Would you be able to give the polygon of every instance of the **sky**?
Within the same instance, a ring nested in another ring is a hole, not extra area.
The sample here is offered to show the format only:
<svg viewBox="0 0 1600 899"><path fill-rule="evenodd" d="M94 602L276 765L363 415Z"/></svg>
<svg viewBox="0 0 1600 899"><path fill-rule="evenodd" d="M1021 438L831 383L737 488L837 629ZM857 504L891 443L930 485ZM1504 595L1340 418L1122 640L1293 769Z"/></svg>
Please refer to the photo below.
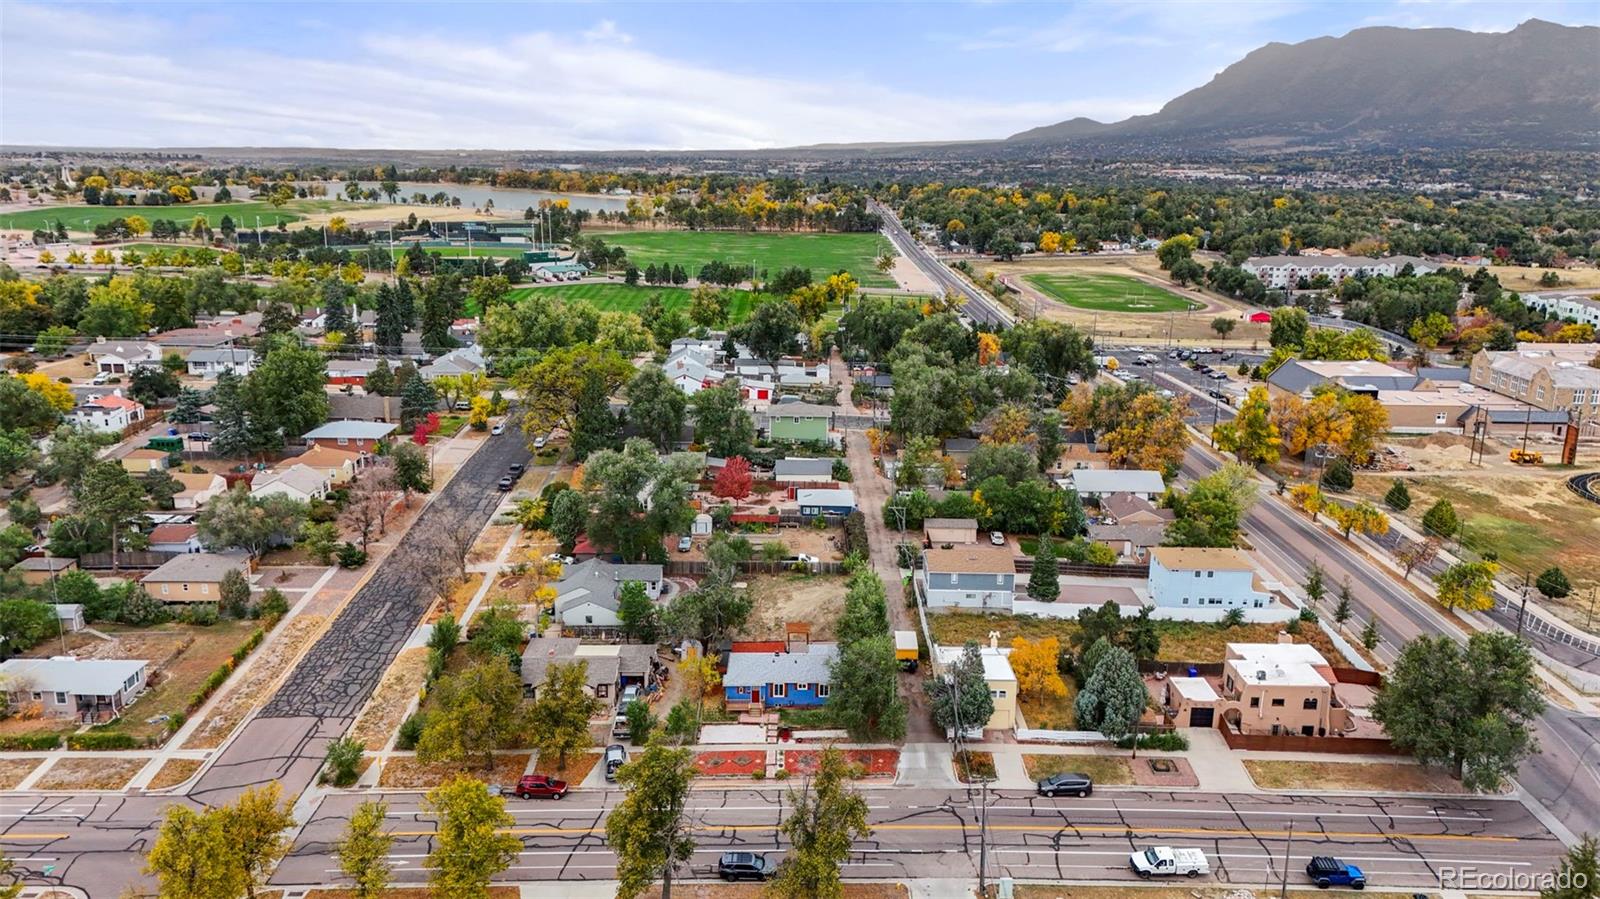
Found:
<svg viewBox="0 0 1600 899"><path fill-rule="evenodd" d="M418 149L748 149L839 142L990 139L1081 115L1107 122L1152 112L1268 41L1295 42L1376 25L1504 31L1533 16L1568 25L1600 24L1597 0L1322 2L1291 0L871 3L777 2L339 2L46 3L0 0L0 144L135 147L277 146Z"/></svg>

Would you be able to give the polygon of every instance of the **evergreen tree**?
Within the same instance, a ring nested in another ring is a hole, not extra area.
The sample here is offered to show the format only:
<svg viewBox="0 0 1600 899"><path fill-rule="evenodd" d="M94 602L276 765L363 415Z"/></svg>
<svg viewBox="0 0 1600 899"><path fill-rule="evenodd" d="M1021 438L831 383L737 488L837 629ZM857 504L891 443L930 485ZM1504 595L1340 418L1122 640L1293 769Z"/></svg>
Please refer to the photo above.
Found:
<svg viewBox="0 0 1600 899"><path fill-rule="evenodd" d="M369 395L392 396L396 394L396 378L386 359L379 359L377 365L369 372L364 381L364 390Z"/></svg>
<svg viewBox="0 0 1600 899"><path fill-rule="evenodd" d="M376 295L375 345L382 352L398 352L402 346L404 333L407 329L406 313L400 305L397 289L383 283L378 289Z"/></svg>
<svg viewBox="0 0 1600 899"><path fill-rule="evenodd" d="M1395 511L1405 511L1411 504L1412 500L1407 487L1403 480L1396 479L1385 495L1384 500L1385 504Z"/></svg>
<svg viewBox="0 0 1600 899"><path fill-rule="evenodd" d="M1321 479L1321 486L1327 490L1341 492L1350 490L1354 484L1354 474L1349 462L1341 456L1329 464Z"/></svg>
<svg viewBox="0 0 1600 899"><path fill-rule="evenodd" d="M409 279L399 278L395 287L395 308L402 331L409 331L415 326L417 318L417 306L415 294Z"/></svg>
<svg viewBox="0 0 1600 899"><path fill-rule="evenodd" d="M429 281L423 290L420 330L422 347L430 353L440 353L456 347L458 343L450 332L450 328L462 307L462 295L459 278L452 274L438 276Z"/></svg>
<svg viewBox="0 0 1600 899"><path fill-rule="evenodd" d="M1422 522L1425 529L1430 533L1443 538L1454 537L1460 531L1460 524L1457 514L1449 500L1445 499L1440 499L1425 513Z"/></svg>
<svg viewBox="0 0 1600 899"><path fill-rule="evenodd" d="M1541 891L1539 899L1592 899L1600 894L1600 866L1597 862L1597 841L1593 835L1585 835L1577 845L1573 846L1561 860L1551 886Z"/></svg>
<svg viewBox="0 0 1600 899"><path fill-rule="evenodd" d="M1360 638L1362 644L1369 652L1375 650L1380 641L1380 635L1377 628L1375 618L1369 618L1363 628Z"/></svg>
<svg viewBox="0 0 1600 899"><path fill-rule="evenodd" d="M179 392L174 409L168 416L169 420L177 424L192 424L201 421L201 407L208 401L207 394L192 388L185 387Z"/></svg>
<svg viewBox="0 0 1600 899"><path fill-rule="evenodd" d="M574 459L580 461L586 460L591 453L604 449L618 449L621 445L620 420L609 409L609 399L603 377L592 372L586 375L580 388L575 423L571 443Z"/></svg>
<svg viewBox="0 0 1600 899"><path fill-rule="evenodd" d="M1027 590L1028 596L1036 601L1053 602L1059 598L1060 590L1057 556L1054 539L1048 535L1040 535Z"/></svg>
<svg viewBox="0 0 1600 899"><path fill-rule="evenodd" d="M218 456L229 457L241 455L250 451L251 443L248 414L245 408L242 387L242 379L230 369L220 373L211 394L212 402L216 408L213 414L214 427L211 448Z"/></svg>
<svg viewBox="0 0 1600 899"><path fill-rule="evenodd" d="M402 427L409 430L430 413L437 410L439 402L437 393L431 384L422 376L413 376L407 382L402 395L401 411Z"/></svg>
<svg viewBox="0 0 1600 899"><path fill-rule="evenodd" d="M1354 615L1353 604L1353 596L1349 581L1347 580L1342 583L1333 617L1337 623L1342 625Z"/></svg>
<svg viewBox="0 0 1600 899"><path fill-rule="evenodd" d="M330 277L321 284L321 294L325 319L324 333L338 332L347 336L351 334L352 322L349 310L350 288L343 280L337 277Z"/></svg>

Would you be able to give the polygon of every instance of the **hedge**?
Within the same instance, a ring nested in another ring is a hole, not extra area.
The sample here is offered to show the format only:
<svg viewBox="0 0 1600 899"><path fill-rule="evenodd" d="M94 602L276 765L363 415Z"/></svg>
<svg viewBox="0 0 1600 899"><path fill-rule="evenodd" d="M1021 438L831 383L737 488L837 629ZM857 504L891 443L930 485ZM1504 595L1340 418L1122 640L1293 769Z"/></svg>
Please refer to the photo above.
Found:
<svg viewBox="0 0 1600 899"><path fill-rule="evenodd" d="M141 748L147 742L127 733L90 731L67 736L67 748L73 750L122 750Z"/></svg>
<svg viewBox="0 0 1600 899"><path fill-rule="evenodd" d="M45 734L27 735L0 736L0 751L29 751L52 750L56 749L60 746L62 737L58 734Z"/></svg>
<svg viewBox="0 0 1600 899"><path fill-rule="evenodd" d="M233 672L265 638L266 630L258 627L244 643L233 652L231 658L210 674L191 697L185 711L191 713L198 709L210 696L226 682Z"/></svg>

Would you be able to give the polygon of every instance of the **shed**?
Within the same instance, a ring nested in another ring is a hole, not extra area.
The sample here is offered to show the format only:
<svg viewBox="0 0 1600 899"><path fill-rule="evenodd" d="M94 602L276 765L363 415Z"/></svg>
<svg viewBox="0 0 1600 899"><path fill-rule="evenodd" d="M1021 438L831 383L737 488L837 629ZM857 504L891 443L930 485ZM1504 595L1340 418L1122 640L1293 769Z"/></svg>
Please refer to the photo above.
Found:
<svg viewBox="0 0 1600 899"><path fill-rule="evenodd" d="M691 534L695 536L706 536L711 534L713 530L713 520L711 515L702 512L695 516L691 529Z"/></svg>
<svg viewBox="0 0 1600 899"><path fill-rule="evenodd" d="M796 491L796 500L800 507L801 514L810 516L831 514L838 515L847 515L857 510L855 495L851 489L800 489Z"/></svg>
<svg viewBox="0 0 1600 899"><path fill-rule="evenodd" d="M930 518L924 520L924 535L926 545L930 546L950 544L976 544L978 523L976 519L966 518Z"/></svg>

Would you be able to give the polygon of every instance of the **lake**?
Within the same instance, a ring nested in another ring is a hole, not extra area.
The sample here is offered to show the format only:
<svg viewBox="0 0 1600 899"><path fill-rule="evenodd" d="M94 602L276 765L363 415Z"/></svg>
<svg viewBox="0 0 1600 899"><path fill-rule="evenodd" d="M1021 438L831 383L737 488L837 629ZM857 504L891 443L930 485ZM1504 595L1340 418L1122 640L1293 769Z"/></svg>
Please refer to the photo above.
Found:
<svg viewBox="0 0 1600 899"><path fill-rule="evenodd" d="M504 188L475 184L400 182L400 192L396 199L404 199L419 191L430 196L441 191L452 197L459 197L464 208L480 207L488 200L492 199L497 212L519 212L531 206L537 208L540 201L566 199L572 208L596 211L625 212L629 197L618 197L564 194L526 189ZM330 196L342 194L343 182L328 182L327 187ZM375 181L360 181L360 187L376 189L379 183Z"/></svg>

